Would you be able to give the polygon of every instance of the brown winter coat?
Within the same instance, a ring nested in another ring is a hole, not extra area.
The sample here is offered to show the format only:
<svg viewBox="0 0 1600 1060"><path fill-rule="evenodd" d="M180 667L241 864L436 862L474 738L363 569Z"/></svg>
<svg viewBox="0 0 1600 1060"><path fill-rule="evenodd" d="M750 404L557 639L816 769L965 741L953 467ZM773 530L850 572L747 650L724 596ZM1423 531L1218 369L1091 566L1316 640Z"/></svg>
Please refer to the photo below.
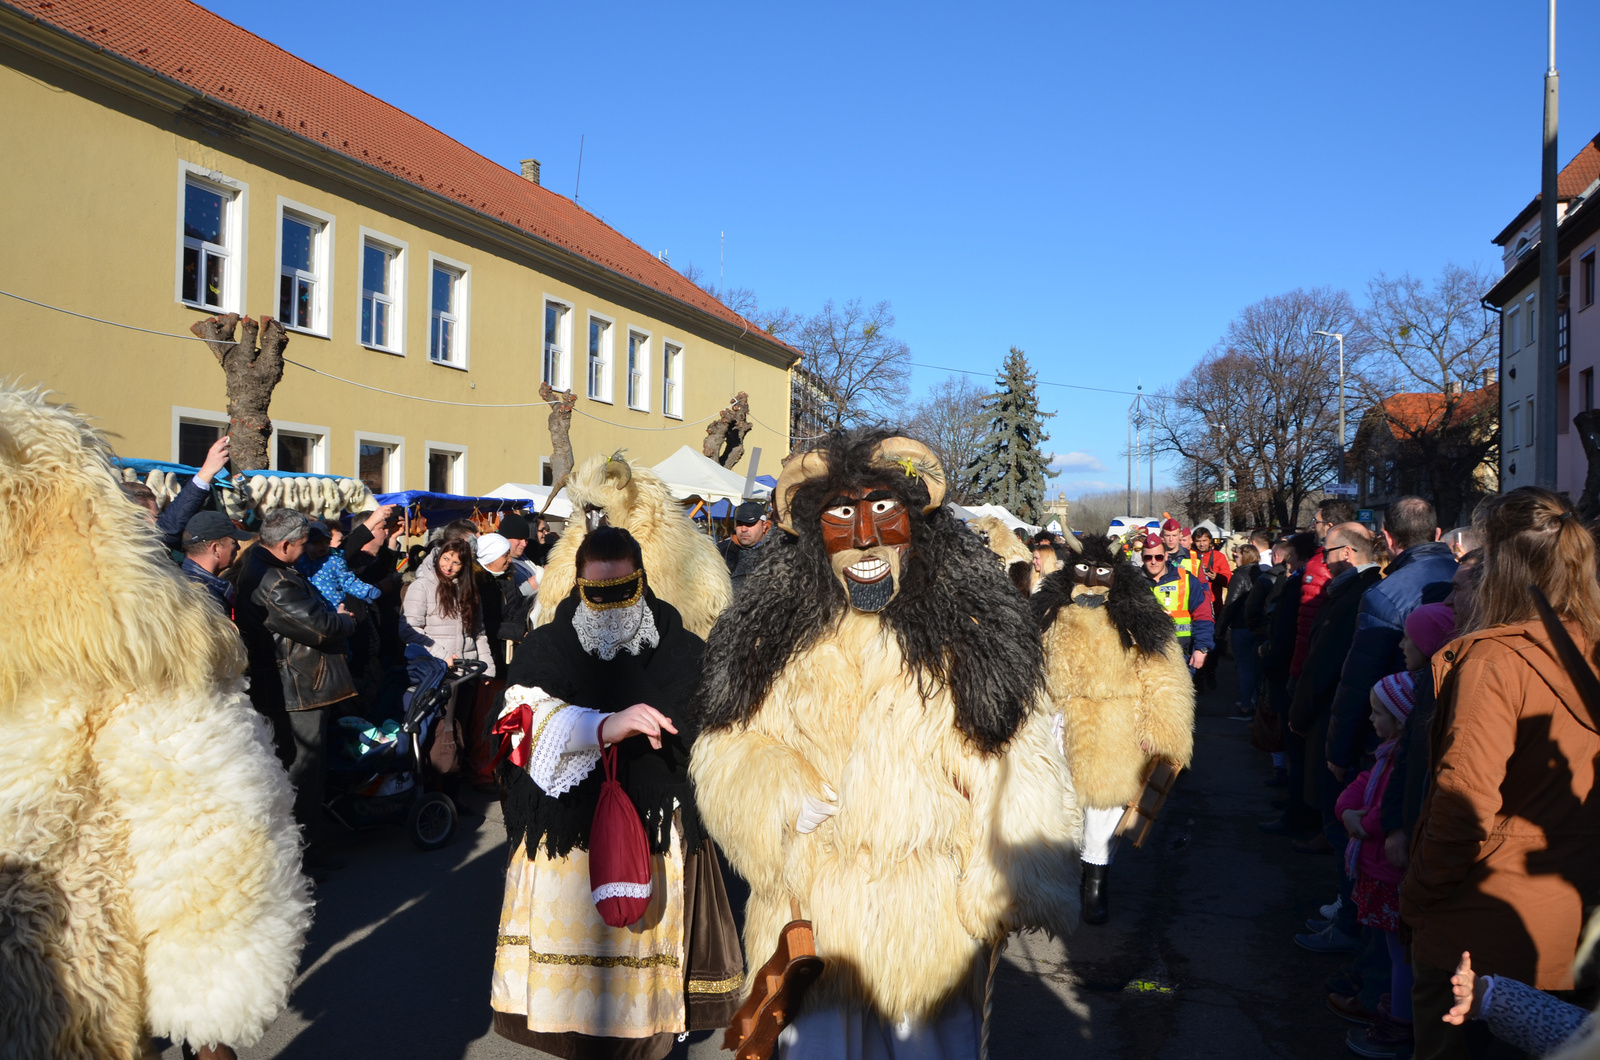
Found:
<svg viewBox="0 0 1600 1060"><path fill-rule="evenodd" d="M1541 622L1494 627L1453 641L1433 657L1437 704L1431 742L1432 782L1413 841L1410 868L1401 888L1401 915L1412 930L1415 962L1440 969L1454 968L1463 950L1470 950L1476 972L1510 976L1549 991L1573 988L1572 962L1586 913L1600 898L1600 799L1593 796L1600 739ZM1578 626L1567 628L1581 648L1591 648Z"/></svg>

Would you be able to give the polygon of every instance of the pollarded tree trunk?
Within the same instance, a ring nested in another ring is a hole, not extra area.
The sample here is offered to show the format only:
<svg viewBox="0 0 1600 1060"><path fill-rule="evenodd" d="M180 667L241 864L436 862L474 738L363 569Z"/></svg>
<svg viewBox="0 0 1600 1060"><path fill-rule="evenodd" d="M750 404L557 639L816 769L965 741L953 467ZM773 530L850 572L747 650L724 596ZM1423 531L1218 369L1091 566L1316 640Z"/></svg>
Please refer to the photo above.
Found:
<svg viewBox="0 0 1600 1060"><path fill-rule="evenodd" d="M726 469L735 467L744 454L743 440L753 427L749 419L749 400L746 392L738 392L733 400L706 429L707 437L702 446L702 454L715 460Z"/></svg>
<svg viewBox="0 0 1600 1060"><path fill-rule="evenodd" d="M236 472L269 468L269 444L272 431L269 408L272 395L283 374L283 351L289 339L286 329L272 317L264 317L260 322L232 313L195 322L190 329L196 336L205 339L225 372L230 428L230 465ZM234 339L236 328L240 333L239 339Z"/></svg>
<svg viewBox="0 0 1600 1060"><path fill-rule="evenodd" d="M574 467L574 456L570 439L570 424L576 400L573 392L555 390L546 382L541 382L539 391L542 399L550 405L551 410L547 421L552 447L550 462L553 482L560 483Z"/></svg>

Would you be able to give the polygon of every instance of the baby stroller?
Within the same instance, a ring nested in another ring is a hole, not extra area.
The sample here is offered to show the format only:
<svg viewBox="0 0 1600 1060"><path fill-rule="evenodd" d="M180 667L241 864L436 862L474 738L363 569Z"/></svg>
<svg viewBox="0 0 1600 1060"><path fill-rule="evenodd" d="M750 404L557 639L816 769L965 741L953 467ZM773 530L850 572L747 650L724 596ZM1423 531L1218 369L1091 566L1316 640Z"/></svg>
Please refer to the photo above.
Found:
<svg viewBox="0 0 1600 1060"><path fill-rule="evenodd" d="M403 821L413 843L422 850L436 850L450 844L459 820L454 800L439 788L439 779L458 770L458 738L454 707L458 686L481 676L488 669L485 662L461 659L449 666L422 652L408 653L407 668L414 684L402 702L402 716L375 724L363 718L339 718L339 726L349 737L335 742L328 753L325 807L330 816L349 829L363 830Z"/></svg>

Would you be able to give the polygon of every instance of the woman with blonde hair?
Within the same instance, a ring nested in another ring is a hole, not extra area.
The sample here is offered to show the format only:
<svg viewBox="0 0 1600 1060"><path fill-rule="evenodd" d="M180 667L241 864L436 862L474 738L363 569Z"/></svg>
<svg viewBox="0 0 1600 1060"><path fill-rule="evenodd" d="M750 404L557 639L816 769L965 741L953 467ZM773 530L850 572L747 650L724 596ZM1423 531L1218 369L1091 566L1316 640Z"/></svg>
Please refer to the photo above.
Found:
<svg viewBox="0 0 1600 1060"><path fill-rule="evenodd" d="M1472 1040L1488 1030L1481 1024L1457 1025L1444 1020L1453 1005L1451 975L1463 951L1470 951L1476 971L1516 979L1542 990L1570 990L1585 908L1600 901L1600 859L1592 855L1600 835L1600 799L1593 797L1600 733L1557 644L1568 637L1591 667L1600 641L1600 598L1595 541L1564 499L1544 489L1524 487L1491 499L1479 510L1485 556L1471 624L1433 658L1438 704L1431 735L1432 786L1424 802L1401 895L1401 916L1412 929L1416 1060L1479 1055L1488 1044ZM1535 589L1547 599L1562 628L1553 630L1539 617Z"/></svg>

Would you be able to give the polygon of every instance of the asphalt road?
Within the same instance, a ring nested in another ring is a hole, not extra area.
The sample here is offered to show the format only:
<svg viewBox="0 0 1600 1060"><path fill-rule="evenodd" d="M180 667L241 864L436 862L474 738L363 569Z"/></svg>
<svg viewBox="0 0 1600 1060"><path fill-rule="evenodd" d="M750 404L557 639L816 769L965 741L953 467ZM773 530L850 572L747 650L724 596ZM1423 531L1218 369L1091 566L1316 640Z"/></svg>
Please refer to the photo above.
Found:
<svg viewBox="0 0 1600 1060"><path fill-rule="evenodd" d="M1284 840L1261 834L1255 822L1271 815L1265 756L1248 747L1246 725L1230 720L1232 671L1224 661L1221 691L1201 699L1195 768L1181 778L1144 850L1121 849L1110 875L1111 921L1061 940L1014 935L995 983L994 1057L1083 1056L1141 1058L1289 1057L1317 1060L1344 1056L1344 1025L1327 1011L1322 982L1341 962L1301 952L1289 941L1304 919L1333 894L1336 867L1332 857L1295 854ZM489 1030L488 988L506 852L496 806L485 819L466 823L451 846L434 853L419 853L396 829L351 837L348 866L319 888L317 914L288 1010L257 1045L240 1053L247 1060L352 1058L489 1060L540 1055L504 1041ZM719 1058L720 1035L701 1034L675 1051L676 1057Z"/></svg>

